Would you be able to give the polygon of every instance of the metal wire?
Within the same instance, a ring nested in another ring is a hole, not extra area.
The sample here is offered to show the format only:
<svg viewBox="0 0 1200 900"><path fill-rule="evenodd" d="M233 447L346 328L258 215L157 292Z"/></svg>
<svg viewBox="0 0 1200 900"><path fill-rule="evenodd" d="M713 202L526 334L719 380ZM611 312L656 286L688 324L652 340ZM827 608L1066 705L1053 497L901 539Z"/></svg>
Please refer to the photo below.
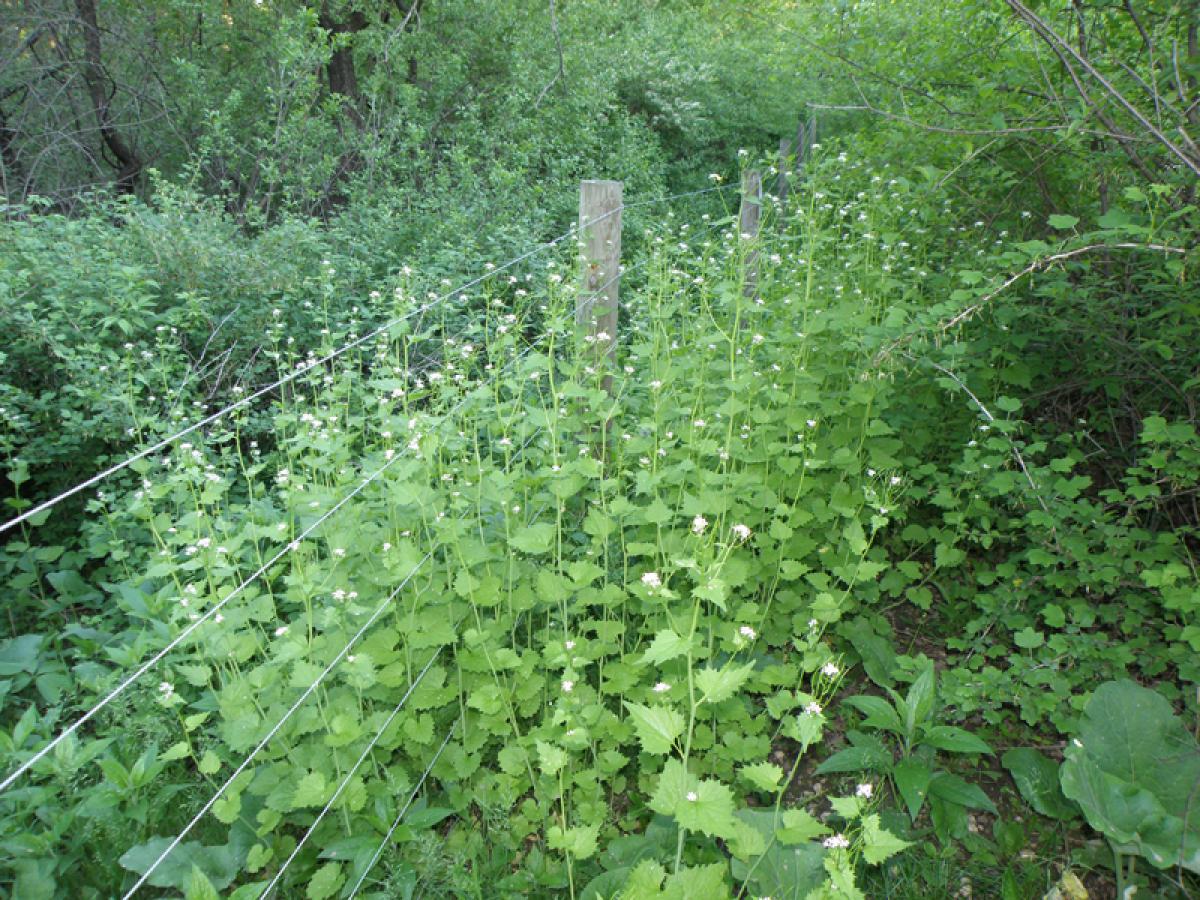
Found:
<svg viewBox="0 0 1200 900"><path fill-rule="evenodd" d="M417 784L413 789L403 807L398 814L364 870L348 896L346 900L351 900L358 892L370 871L374 866L411 805L417 794L427 779L429 774L448 744L458 725L456 718L442 743L427 766Z"/></svg>
<svg viewBox="0 0 1200 900"><path fill-rule="evenodd" d="M374 612L342 649L259 742L222 785L162 852L121 899L127 900L143 886L153 873L183 840L190 831L207 813L236 779L311 695L367 630L384 612L393 600L417 572L433 555L431 551L415 566L396 589L378 606ZM406 700L444 649L439 646L406 693L402 702Z"/></svg>
<svg viewBox="0 0 1200 900"><path fill-rule="evenodd" d="M127 689L175 648L277 562L293 550L310 534L399 460L408 457L397 453L381 467L371 474L264 564L190 625L87 711L28 760L23 763L0 783L0 795L19 778ZM483 383L494 380L499 374L529 353L544 338L539 338ZM470 397L469 393L444 415L451 415L464 405Z"/></svg>
<svg viewBox="0 0 1200 900"><path fill-rule="evenodd" d="M0 535L5 532L127 468L136 462L169 446L178 440L294 380L311 369L331 361L375 338L401 323L419 315L538 254L550 249L586 228L598 223L623 210L726 190L737 186L730 184L626 203L571 228L557 237L534 248L435 298L406 314L392 319L364 335L313 361L304 363L292 371L235 402L182 429L0 524Z"/></svg>

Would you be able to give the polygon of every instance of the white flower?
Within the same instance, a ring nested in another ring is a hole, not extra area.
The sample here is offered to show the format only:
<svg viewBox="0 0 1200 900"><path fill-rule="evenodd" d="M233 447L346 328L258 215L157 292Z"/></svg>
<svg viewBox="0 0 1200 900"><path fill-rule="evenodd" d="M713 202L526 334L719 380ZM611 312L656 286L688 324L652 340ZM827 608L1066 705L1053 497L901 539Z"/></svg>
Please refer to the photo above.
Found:
<svg viewBox="0 0 1200 900"><path fill-rule="evenodd" d="M821 669L821 673L827 677L833 678L840 674L840 669L834 662L827 662Z"/></svg>
<svg viewBox="0 0 1200 900"><path fill-rule="evenodd" d="M751 529L744 524L739 523L732 526L732 531L735 537L740 541L745 541L749 539L752 533Z"/></svg>
<svg viewBox="0 0 1200 900"><path fill-rule="evenodd" d="M575 682L571 680L563 680L561 684L562 690L565 693L570 693L574 690Z"/></svg>
<svg viewBox="0 0 1200 900"><path fill-rule="evenodd" d="M692 802L698 802L698 794L694 791L689 791L686 795L687 801Z"/></svg>
<svg viewBox="0 0 1200 900"><path fill-rule="evenodd" d="M384 542L381 549L385 552L389 552L392 547L391 542Z"/></svg>
<svg viewBox="0 0 1200 900"><path fill-rule="evenodd" d="M641 577L641 582L649 588L659 588L662 584L659 574L655 572L646 572Z"/></svg>
<svg viewBox="0 0 1200 900"><path fill-rule="evenodd" d="M809 428L815 428L817 424L816 419L809 419L805 422Z"/></svg>
<svg viewBox="0 0 1200 900"><path fill-rule="evenodd" d="M343 558L346 554L346 550L343 548L334 548L332 551L333 556L339 558Z"/></svg>
<svg viewBox="0 0 1200 900"><path fill-rule="evenodd" d="M703 517L704 516L696 515L692 521L692 531L698 535L703 533L708 524L708 520Z"/></svg>
<svg viewBox="0 0 1200 900"><path fill-rule="evenodd" d="M165 699L170 699L174 693L174 688L172 684L166 681L162 681L159 686L159 691L161 692Z"/></svg>
<svg viewBox="0 0 1200 900"><path fill-rule="evenodd" d="M653 686L652 690L657 693L663 693L669 691L671 687L668 683L664 682L660 682Z"/></svg>
<svg viewBox="0 0 1200 900"><path fill-rule="evenodd" d="M567 640L564 645L566 650L573 650L577 643L573 640Z"/></svg>
<svg viewBox="0 0 1200 900"><path fill-rule="evenodd" d="M857 785L856 796L866 799L871 799L873 792L873 786L869 783L864 783Z"/></svg>
<svg viewBox="0 0 1200 900"><path fill-rule="evenodd" d="M837 834L827 838L823 842L823 846L828 849L844 849L850 846L849 840L843 834Z"/></svg>
<svg viewBox="0 0 1200 900"><path fill-rule="evenodd" d="M752 344L759 345L763 343L765 339L762 334L754 334L752 338Z"/></svg>
<svg viewBox="0 0 1200 900"><path fill-rule="evenodd" d="M332 596L334 600L339 601L346 599L346 591L342 589L338 589L332 592Z"/></svg>
<svg viewBox="0 0 1200 900"><path fill-rule="evenodd" d="M813 716L821 715L823 711L821 705L815 701L808 704L804 707L804 713Z"/></svg>
<svg viewBox="0 0 1200 900"><path fill-rule="evenodd" d="M754 640L757 635L755 629L747 625L743 625L738 630L739 635L749 640Z"/></svg>
<svg viewBox="0 0 1200 900"><path fill-rule="evenodd" d="M706 427L707 422L703 419L696 419L693 423L694 427L700 429Z"/></svg>
<svg viewBox="0 0 1200 900"><path fill-rule="evenodd" d="M280 626L275 629L274 634L277 637L281 637L287 634L288 630L288 626Z"/></svg>

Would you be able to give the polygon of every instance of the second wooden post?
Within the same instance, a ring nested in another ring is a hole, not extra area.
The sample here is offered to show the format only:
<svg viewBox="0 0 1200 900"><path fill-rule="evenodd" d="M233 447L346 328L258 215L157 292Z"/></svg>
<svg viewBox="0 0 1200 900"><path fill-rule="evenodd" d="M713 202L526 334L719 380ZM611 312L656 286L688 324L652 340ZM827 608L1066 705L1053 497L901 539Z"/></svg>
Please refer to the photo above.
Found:
<svg viewBox="0 0 1200 900"><path fill-rule="evenodd" d="M601 366L615 364L619 293L623 183L618 181L587 180L581 183L579 211L579 226L583 273L582 282L576 305L576 323L590 346L592 359ZM603 384L606 391L611 391L612 375L606 373Z"/></svg>

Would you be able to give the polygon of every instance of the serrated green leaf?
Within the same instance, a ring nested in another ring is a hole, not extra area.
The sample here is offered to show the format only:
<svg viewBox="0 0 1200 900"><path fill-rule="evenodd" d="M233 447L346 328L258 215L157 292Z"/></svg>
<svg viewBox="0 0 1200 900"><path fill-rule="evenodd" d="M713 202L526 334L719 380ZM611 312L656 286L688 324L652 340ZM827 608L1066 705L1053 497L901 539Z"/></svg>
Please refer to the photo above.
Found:
<svg viewBox="0 0 1200 900"><path fill-rule="evenodd" d="M781 826L776 833L777 840L785 844L798 844L810 841L817 837L831 833L831 829L822 823L803 808L794 808L783 812L781 819Z"/></svg>
<svg viewBox="0 0 1200 900"><path fill-rule="evenodd" d="M715 837L730 838L734 835L734 797L728 787L713 779L701 780L687 772L682 762L671 758L665 765L656 790L649 804L654 811L674 817L680 827Z"/></svg>
<svg viewBox="0 0 1200 900"><path fill-rule="evenodd" d="M598 826L578 826L569 828L565 830L558 826L552 826L547 831L547 842L550 849L566 853L577 859L586 859L592 856L597 848Z"/></svg>
<svg viewBox="0 0 1200 900"><path fill-rule="evenodd" d="M717 669L705 668L695 673L695 683L702 695L702 702L719 703L733 696L743 685L755 668L755 663L751 662L742 666Z"/></svg>
<svg viewBox="0 0 1200 900"><path fill-rule="evenodd" d="M663 706L649 707L641 704L625 701L624 706L628 710L644 752L660 755L667 754L672 750L675 740L683 733L686 723L683 715L671 708Z"/></svg>
<svg viewBox="0 0 1200 900"><path fill-rule="evenodd" d="M776 791L784 775L783 770L776 764L764 761L752 765L742 766L740 771L743 778L756 788L765 792L772 793Z"/></svg>
<svg viewBox="0 0 1200 900"><path fill-rule="evenodd" d="M911 844L883 829L878 814L871 814L863 817L861 836L863 857L870 865L877 865L909 846Z"/></svg>
<svg viewBox="0 0 1200 900"><path fill-rule="evenodd" d="M658 665L686 654L690 648L690 643L671 629L663 629L656 633L650 645L643 654L642 661Z"/></svg>
<svg viewBox="0 0 1200 900"><path fill-rule="evenodd" d="M510 545L523 552L532 555L537 555L545 553L550 549L556 535L556 527L551 523L536 523L518 529L509 540Z"/></svg>

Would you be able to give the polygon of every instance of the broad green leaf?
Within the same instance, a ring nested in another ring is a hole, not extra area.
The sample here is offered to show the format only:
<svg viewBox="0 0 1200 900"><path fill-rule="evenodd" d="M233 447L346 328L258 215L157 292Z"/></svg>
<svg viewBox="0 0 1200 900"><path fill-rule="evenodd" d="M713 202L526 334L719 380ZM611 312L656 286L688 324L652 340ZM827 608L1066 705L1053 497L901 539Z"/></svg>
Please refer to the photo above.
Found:
<svg viewBox="0 0 1200 900"><path fill-rule="evenodd" d="M728 787L713 779L701 780L687 772L682 762L671 758L665 765L656 790L649 804L650 808L665 815L673 816L681 827L691 831L698 831L713 837L730 838L734 836L734 797Z"/></svg>
<svg viewBox="0 0 1200 900"><path fill-rule="evenodd" d="M911 845L881 827L879 816L875 814L871 814L863 818L861 836L864 859L871 865L877 865Z"/></svg>
<svg viewBox="0 0 1200 900"><path fill-rule="evenodd" d="M512 546L528 554L535 555L546 553L550 548L556 534L555 526L551 523L536 523L517 530L508 541Z"/></svg>
<svg viewBox="0 0 1200 900"><path fill-rule="evenodd" d="M672 750L675 741L683 732L687 724L682 714L671 708L663 706L651 707L625 700L624 705L631 717L644 752L660 755L667 754Z"/></svg>
<svg viewBox="0 0 1200 900"><path fill-rule="evenodd" d="M992 750L988 744L973 734L959 727L939 725L927 729L923 734L921 742L947 752L991 754Z"/></svg>
<svg viewBox="0 0 1200 900"><path fill-rule="evenodd" d="M765 841L765 851L748 859L735 858L732 862L732 873L735 880L745 882L753 887L749 896L768 896L775 900L804 900L810 892L820 886L824 879L822 864L823 852L821 846L805 839L785 842L796 846L787 846L775 831L775 815L773 810L757 810L743 809L738 811L737 818L743 823L759 832ZM818 824L814 836L829 831Z"/></svg>
<svg viewBox="0 0 1200 900"><path fill-rule="evenodd" d="M934 668L932 662L926 662L923 666L920 674L910 687L905 698L904 723L907 735L910 739L915 737L916 729L924 723L932 711L936 687Z"/></svg>
<svg viewBox="0 0 1200 900"><path fill-rule="evenodd" d="M870 727L879 728L902 735L904 734L904 726L893 705L883 698L867 695L860 695L847 698L846 703L863 713L865 717L862 724Z"/></svg>
<svg viewBox="0 0 1200 900"><path fill-rule="evenodd" d="M309 881L305 896L310 900L326 900L334 895L343 883L342 864L337 862L330 862L319 868Z"/></svg>
<svg viewBox="0 0 1200 900"><path fill-rule="evenodd" d="M577 859L586 859L592 856L596 851L599 826L578 826L569 828L565 830L558 826L552 826L547 831L547 842L550 849L566 853Z"/></svg>
<svg viewBox="0 0 1200 900"><path fill-rule="evenodd" d="M915 758L910 757L897 763L893 770L893 781L910 814L910 818L915 822L928 794L928 789L932 776L932 771L927 764Z"/></svg>
<svg viewBox="0 0 1200 900"><path fill-rule="evenodd" d="M197 768L202 774L209 775L214 774L220 770L221 764L219 757L209 749L204 754L200 760Z"/></svg>
<svg viewBox="0 0 1200 900"><path fill-rule="evenodd" d="M642 658L642 662L648 662L658 665L688 653L690 643L671 629L664 629L657 632Z"/></svg>
<svg viewBox="0 0 1200 900"><path fill-rule="evenodd" d="M312 771L302 777L298 782L291 803L291 808L295 809L314 806L319 806L325 803L327 796L326 782L323 774L317 771Z"/></svg>
<svg viewBox="0 0 1200 900"><path fill-rule="evenodd" d="M667 872L660 863L653 859L646 859L634 867L620 894L621 900L659 900L662 896L661 886Z"/></svg>
<svg viewBox="0 0 1200 900"><path fill-rule="evenodd" d="M831 829L822 823L803 808L793 808L783 812L776 835L777 840L784 844L795 844L807 842L817 837L831 833Z"/></svg>
<svg viewBox="0 0 1200 900"><path fill-rule="evenodd" d="M1048 222L1051 227L1060 230L1072 229L1079 222L1079 218L1075 216L1059 214L1049 215Z"/></svg>
<svg viewBox="0 0 1200 900"><path fill-rule="evenodd" d="M777 765L770 762L763 761L752 765L742 766L740 771L743 778L756 788L767 793L775 792L783 778L785 772Z"/></svg>
<svg viewBox="0 0 1200 900"><path fill-rule="evenodd" d="M651 524L660 526L666 524L672 517L672 511L660 498L656 497L647 507L642 510L642 516L645 521Z"/></svg>
<svg viewBox="0 0 1200 900"><path fill-rule="evenodd" d="M697 900L701 898L708 900L729 900L732 896L726 877L727 867L724 863L714 863L708 865L684 867L680 871L669 876L664 887L663 896L664 900Z"/></svg>
<svg viewBox="0 0 1200 900"><path fill-rule="evenodd" d="M982 809L997 815L997 810L988 796L976 785L970 784L957 775L945 772L937 772L931 778L929 790L930 794L944 801L970 809Z"/></svg>
<svg viewBox="0 0 1200 900"><path fill-rule="evenodd" d="M187 886L184 892L184 900L220 900L220 895L206 876L197 866L193 865Z"/></svg>
<svg viewBox="0 0 1200 900"><path fill-rule="evenodd" d="M1195 811L1196 786L1200 783L1200 747L1163 696L1126 679L1102 684L1086 704L1077 735L1068 745L1059 775L1064 794L1079 804L1090 825L1114 842L1122 852L1140 854L1160 869L1179 866L1200 874L1200 818Z"/></svg>
<svg viewBox="0 0 1200 900"><path fill-rule="evenodd" d="M568 754L562 749L539 739L536 744L539 760L539 767L544 774L552 776L557 774L568 762Z"/></svg>
<svg viewBox="0 0 1200 900"><path fill-rule="evenodd" d="M695 682L700 691L704 702L719 703L733 696L743 685L755 668L753 661L742 666L717 669L705 668L695 674Z"/></svg>
<svg viewBox="0 0 1200 900"><path fill-rule="evenodd" d="M1074 818L1078 813L1078 808L1064 797L1059 781L1059 765L1036 750L1029 748L1014 748L1003 754L1002 763L1008 769L1022 796L1035 811L1048 817L1063 820Z"/></svg>

